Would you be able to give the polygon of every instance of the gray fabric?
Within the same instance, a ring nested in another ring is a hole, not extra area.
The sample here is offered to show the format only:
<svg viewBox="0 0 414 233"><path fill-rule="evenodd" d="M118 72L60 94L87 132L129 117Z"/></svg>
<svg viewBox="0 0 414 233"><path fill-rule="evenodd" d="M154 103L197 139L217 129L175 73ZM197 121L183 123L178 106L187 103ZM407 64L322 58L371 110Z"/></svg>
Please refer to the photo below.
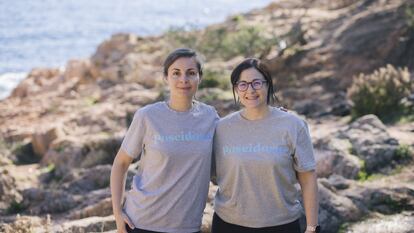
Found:
<svg viewBox="0 0 414 233"><path fill-rule="evenodd" d="M123 141L121 148L131 157L141 159L137 174L134 177L131 190L127 192L124 210L131 219L137 228L153 231L180 233L196 232L200 230L203 211L207 198L209 184L211 161L212 143L215 127L218 120L218 116L214 108L199 102L194 102L192 109L186 112L177 112L169 108L166 102L160 102L143 107L137 111Z"/></svg>
<svg viewBox="0 0 414 233"><path fill-rule="evenodd" d="M299 194L297 187L296 171L300 172L314 170L316 165L307 124L298 117L290 113L284 112L276 108L271 108L271 112L266 118L254 121L245 120L238 111L220 120L216 129L214 144L215 173L217 183L219 187L215 199L215 210L222 219L227 222L247 227L269 227L288 223L298 219L302 211L299 199Z"/></svg>

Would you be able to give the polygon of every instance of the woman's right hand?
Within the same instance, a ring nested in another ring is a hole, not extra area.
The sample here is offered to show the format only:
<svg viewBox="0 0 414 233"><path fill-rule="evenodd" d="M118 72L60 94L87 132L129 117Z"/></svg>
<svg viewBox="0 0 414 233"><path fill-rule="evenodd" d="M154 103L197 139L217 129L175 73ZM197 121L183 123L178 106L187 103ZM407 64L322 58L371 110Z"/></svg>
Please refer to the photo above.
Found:
<svg viewBox="0 0 414 233"><path fill-rule="evenodd" d="M126 230L126 225L127 223L130 229L134 229L135 227L131 220L128 216L123 210L118 216L115 216L117 229L117 233L128 233L127 228Z"/></svg>

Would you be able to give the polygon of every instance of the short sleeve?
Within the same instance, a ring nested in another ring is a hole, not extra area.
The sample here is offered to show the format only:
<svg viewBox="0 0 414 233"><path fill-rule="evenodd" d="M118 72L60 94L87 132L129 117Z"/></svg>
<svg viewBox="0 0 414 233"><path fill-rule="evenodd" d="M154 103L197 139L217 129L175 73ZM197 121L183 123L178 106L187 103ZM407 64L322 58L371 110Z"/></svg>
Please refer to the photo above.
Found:
<svg viewBox="0 0 414 233"><path fill-rule="evenodd" d="M300 128L297 136L296 139L294 154L294 169L299 172L304 172L313 170L316 168L316 164L314 156L313 147L308 127L306 123L305 124L305 125Z"/></svg>
<svg viewBox="0 0 414 233"><path fill-rule="evenodd" d="M145 133L146 127L143 114L143 110L139 108L135 113L132 121L129 127L121 145L121 149L122 149L131 157L140 159L141 152L144 145L143 141Z"/></svg>

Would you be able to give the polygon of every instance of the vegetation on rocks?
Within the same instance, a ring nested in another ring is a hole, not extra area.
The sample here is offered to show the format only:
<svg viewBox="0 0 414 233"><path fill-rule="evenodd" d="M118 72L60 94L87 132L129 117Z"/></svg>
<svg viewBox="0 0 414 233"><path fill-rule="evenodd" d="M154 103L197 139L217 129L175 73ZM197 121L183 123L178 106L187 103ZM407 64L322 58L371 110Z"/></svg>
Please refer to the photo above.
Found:
<svg viewBox="0 0 414 233"><path fill-rule="evenodd" d="M354 81L348 92L349 97L353 101L352 116L355 118L368 114L376 114L381 120L389 121L406 112L401 102L403 98L408 96L414 92L414 83L407 68L396 68L392 65L388 65L379 69L368 75L361 74L354 77Z"/></svg>
<svg viewBox="0 0 414 233"><path fill-rule="evenodd" d="M209 28L201 32L197 31L187 31L183 28L171 28L166 35L168 41L175 47L189 47L194 48L199 51L209 59L217 59L227 60L239 56L248 57L259 56L267 51L273 46L278 45L279 40L277 36L267 34L261 25L250 25L246 23L243 16L232 17L234 18L230 29L224 25L217 25L219 26Z"/></svg>

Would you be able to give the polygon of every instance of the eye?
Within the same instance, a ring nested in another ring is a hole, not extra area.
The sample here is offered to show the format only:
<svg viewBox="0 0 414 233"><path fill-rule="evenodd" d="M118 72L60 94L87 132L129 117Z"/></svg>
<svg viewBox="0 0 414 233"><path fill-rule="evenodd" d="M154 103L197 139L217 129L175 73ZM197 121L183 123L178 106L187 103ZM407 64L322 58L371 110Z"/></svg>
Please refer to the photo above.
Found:
<svg viewBox="0 0 414 233"><path fill-rule="evenodd" d="M254 80L252 83L254 87L261 87L263 82L260 80Z"/></svg>
<svg viewBox="0 0 414 233"><path fill-rule="evenodd" d="M172 74L174 76L179 76L180 74L180 72L178 71L173 71Z"/></svg>
<svg viewBox="0 0 414 233"><path fill-rule="evenodd" d="M242 89L246 89L248 84L245 82L239 82L237 85L239 89L244 90Z"/></svg>
<svg viewBox="0 0 414 233"><path fill-rule="evenodd" d="M198 73L194 71L190 71L189 70L188 75L192 76L196 76L197 74Z"/></svg>

